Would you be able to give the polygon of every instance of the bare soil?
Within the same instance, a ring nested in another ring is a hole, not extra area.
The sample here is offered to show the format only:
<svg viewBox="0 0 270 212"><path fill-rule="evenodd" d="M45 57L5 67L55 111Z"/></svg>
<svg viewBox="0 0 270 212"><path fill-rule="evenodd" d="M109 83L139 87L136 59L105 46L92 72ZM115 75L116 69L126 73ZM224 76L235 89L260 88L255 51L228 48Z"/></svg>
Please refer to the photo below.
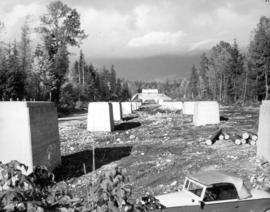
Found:
<svg viewBox="0 0 270 212"><path fill-rule="evenodd" d="M246 131L257 132L258 118L259 111L258 107L220 107L221 123L217 125L209 125L201 127L195 127L192 123L192 116L183 115L179 112L166 111L162 110L156 105L147 105L124 119L123 121L116 123L115 130L111 133L91 133L86 131L86 123L87 119L86 114L59 119L59 123L62 157L62 166L55 172L58 181L65 180L72 186L73 190L77 196L84 197L86 193L85 190L89 184L95 177L99 173L116 165L126 168L130 181L133 186L133 193L134 197L142 196L146 191L155 195L175 191L181 189L184 177L188 174L202 170L208 170L212 169L223 170L234 173L243 178L246 184L249 189L257 188L270 191L270 166L269 162L260 160L256 157L256 146L252 146L248 144L238 146L229 140L217 141L211 146L205 145L203 141L215 132L219 128L228 133L239 133ZM92 166L93 142L95 146L95 165L96 171L92 173ZM83 164L85 164L86 170L84 173Z"/></svg>

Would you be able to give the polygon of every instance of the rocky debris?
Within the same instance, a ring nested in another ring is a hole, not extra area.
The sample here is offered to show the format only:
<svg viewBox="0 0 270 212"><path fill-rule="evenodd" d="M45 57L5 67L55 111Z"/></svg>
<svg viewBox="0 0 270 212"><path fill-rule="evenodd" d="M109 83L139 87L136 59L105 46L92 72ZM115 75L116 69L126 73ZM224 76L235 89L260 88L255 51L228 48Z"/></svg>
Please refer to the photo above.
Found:
<svg viewBox="0 0 270 212"><path fill-rule="evenodd" d="M173 112L161 110L158 106L151 106L149 107L143 107L128 119L119 123L125 127L124 130L117 130L111 133L90 133L86 131L86 120L81 119L77 120L61 121L59 124L62 154L68 156L74 154L78 155L77 160L80 160L80 155L86 151L91 151L94 142L99 151L97 158L102 159L101 165L108 164L108 166L115 164L120 166L126 168L132 184L134 188L133 195L140 196L147 192L155 195L180 190L186 174L195 172L200 170L219 169L232 172L243 178L249 188L261 188L268 191L270 187L270 166L268 162L258 160L256 156L256 147L251 145L244 144L237 146L232 141L224 139L217 140L214 145L206 146L203 141L207 138L214 132L221 128L226 132L239 132L239 127L249 132L257 132L257 123L259 111L257 107L220 107L220 115L227 118L217 125L209 125L197 127L193 126L192 121L192 116L182 114L178 112ZM80 176L75 176L71 179L75 182L76 193L83 193L86 184L93 176L90 168L87 173ZM122 158L109 155L107 148L112 148L111 152L116 149L120 149L124 147L130 147L131 151L126 154ZM104 166L97 166L98 170L94 173L103 170ZM102 149L106 149L103 154Z"/></svg>

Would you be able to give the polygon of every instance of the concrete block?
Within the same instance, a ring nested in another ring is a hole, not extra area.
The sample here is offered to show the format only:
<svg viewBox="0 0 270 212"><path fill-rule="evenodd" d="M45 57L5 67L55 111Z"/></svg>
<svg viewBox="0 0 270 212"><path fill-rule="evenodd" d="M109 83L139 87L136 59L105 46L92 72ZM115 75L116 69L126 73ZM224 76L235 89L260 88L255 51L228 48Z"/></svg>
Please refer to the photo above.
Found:
<svg viewBox="0 0 270 212"><path fill-rule="evenodd" d="M124 115L128 115L132 113L132 106L131 102L121 102L122 110L122 114Z"/></svg>
<svg viewBox="0 0 270 212"><path fill-rule="evenodd" d="M155 94L158 94L158 89L142 89L142 93L148 93L146 94L150 93L153 94L151 93Z"/></svg>
<svg viewBox="0 0 270 212"><path fill-rule="evenodd" d="M132 111L134 111L138 109L139 108L138 103L139 102L131 102Z"/></svg>
<svg viewBox="0 0 270 212"><path fill-rule="evenodd" d="M195 102L194 109L193 122L195 126L198 126L210 124L217 124L220 122L219 107L218 102L214 101L197 101L199 102Z"/></svg>
<svg viewBox="0 0 270 212"><path fill-rule="evenodd" d="M105 102L90 102L88 106L88 115L87 126L87 130L93 132L99 132L103 131L105 132L109 132L113 131L114 127L113 116L113 108L111 103Z"/></svg>
<svg viewBox="0 0 270 212"><path fill-rule="evenodd" d="M16 160L27 165L29 169L28 173L32 172L35 165L46 165L51 170L61 164L61 160L60 145L58 127L57 110L54 103L48 102L0 102L0 161L5 163L12 160Z"/></svg>
<svg viewBox="0 0 270 212"><path fill-rule="evenodd" d="M187 101L183 103L183 114L189 115L193 115L194 113L194 108L195 102L191 101Z"/></svg>
<svg viewBox="0 0 270 212"><path fill-rule="evenodd" d="M113 110L113 120L116 121L121 121L122 117L122 107L120 102L111 102Z"/></svg>
<svg viewBox="0 0 270 212"><path fill-rule="evenodd" d="M263 101L261 107L260 105L259 122L258 132L257 151L257 155L269 161L270 163L270 132L269 128L270 124L270 100L266 100L268 101Z"/></svg>
<svg viewBox="0 0 270 212"><path fill-rule="evenodd" d="M164 102L160 103L161 104L161 108L164 109L172 110L173 111L178 110L182 110L183 108L183 103L178 101L179 102L174 101L176 102L162 101Z"/></svg>
<svg viewBox="0 0 270 212"><path fill-rule="evenodd" d="M157 102L158 104L163 105L161 104L165 101L162 99L158 99Z"/></svg>

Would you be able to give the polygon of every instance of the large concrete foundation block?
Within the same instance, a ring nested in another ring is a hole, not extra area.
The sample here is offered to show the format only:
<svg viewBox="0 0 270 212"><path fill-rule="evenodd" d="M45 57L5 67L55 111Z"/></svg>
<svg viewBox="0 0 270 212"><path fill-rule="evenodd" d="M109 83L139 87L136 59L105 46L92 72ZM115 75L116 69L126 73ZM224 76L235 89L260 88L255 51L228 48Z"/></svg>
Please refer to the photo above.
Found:
<svg viewBox="0 0 270 212"><path fill-rule="evenodd" d="M189 115L193 115L194 113L194 108L195 102L193 101L187 101L183 103L183 114Z"/></svg>
<svg viewBox="0 0 270 212"><path fill-rule="evenodd" d="M220 122L219 107L218 102L214 101L199 101L195 103L194 108L193 122L195 126L198 126L210 124L217 124Z"/></svg>
<svg viewBox="0 0 270 212"><path fill-rule="evenodd" d="M261 107L260 105L259 122L258 134L257 151L257 155L269 161L270 162L270 119L270 100L266 100L268 101L263 101Z"/></svg>
<svg viewBox="0 0 270 212"><path fill-rule="evenodd" d="M131 102L121 102L122 107L122 111L123 115L128 115L132 113L132 106Z"/></svg>
<svg viewBox="0 0 270 212"><path fill-rule="evenodd" d="M139 108L138 103L139 102L131 102L132 111L135 111Z"/></svg>
<svg viewBox="0 0 270 212"><path fill-rule="evenodd" d="M114 127L113 114L113 107L111 103L105 102L90 102L88 106L88 115L87 126L87 130L93 132L100 132L104 131L105 132L109 132L113 131Z"/></svg>
<svg viewBox="0 0 270 212"><path fill-rule="evenodd" d="M29 168L28 173L32 172L35 165L46 165L51 170L61 164L61 159L59 135L58 127L57 110L54 103L48 102L0 102L0 161L5 163L13 160L17 160L22 163L26 164Z"/></svg>
<svg viewBox="0 0 270 212"><path fill-rule="evenodd" d="M113 120L116 121L121 121L122 117L122 107L120 102L111 102L113 110Z"/></svg>
<svg viewBox="0 0 270 212"><path fill-rule="evenodd" d="M183 108L183 103L178 101L173 102L165 101L161 103L160 103L162 108L165 109L171 110L173 111L178 110L182 110Z"/></svg>

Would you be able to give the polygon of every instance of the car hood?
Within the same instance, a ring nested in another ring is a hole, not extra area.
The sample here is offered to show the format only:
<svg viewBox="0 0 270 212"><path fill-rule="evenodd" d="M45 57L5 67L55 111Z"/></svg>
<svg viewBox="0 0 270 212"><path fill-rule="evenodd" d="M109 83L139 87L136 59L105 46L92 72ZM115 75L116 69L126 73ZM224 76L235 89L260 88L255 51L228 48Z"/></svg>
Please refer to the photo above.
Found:
<svg viewBox="0 0 270 212"><path fill-rule="evenodd" d="M252 192L251 193L252 197L249 199L259 199L266 198L270 198L270 193L262 190L258 190L254 189L250 191Z"/></svg>
<svg viewBox="0 0 270 212"><path fill-rule="evenodd" d="M160 203L163 205L167 207L187 206L194 205L198 205L198 199L197 199L192 195L187 192L181 191L177 192L175 192L158 196L155 197L160 201Z"/></svg>

